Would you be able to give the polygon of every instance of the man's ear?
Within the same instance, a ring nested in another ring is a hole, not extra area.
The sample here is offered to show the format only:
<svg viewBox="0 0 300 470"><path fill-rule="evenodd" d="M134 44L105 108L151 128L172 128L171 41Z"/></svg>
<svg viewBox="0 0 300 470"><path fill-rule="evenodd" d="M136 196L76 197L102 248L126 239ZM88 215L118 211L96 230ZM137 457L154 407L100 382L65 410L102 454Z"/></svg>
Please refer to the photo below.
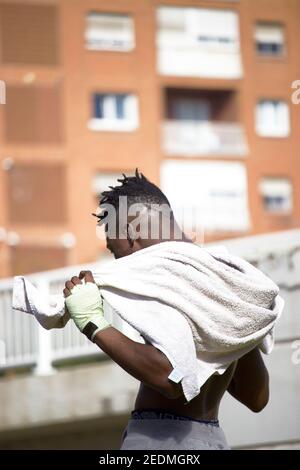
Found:
<svg viewBox="0 0 300 470"><path fill-rule="evenodd" d="M134 242L137 238L137 235L135 230L131 223L128 223L127 226L127 239L131 247L133 247L134 243Z"/></svg>

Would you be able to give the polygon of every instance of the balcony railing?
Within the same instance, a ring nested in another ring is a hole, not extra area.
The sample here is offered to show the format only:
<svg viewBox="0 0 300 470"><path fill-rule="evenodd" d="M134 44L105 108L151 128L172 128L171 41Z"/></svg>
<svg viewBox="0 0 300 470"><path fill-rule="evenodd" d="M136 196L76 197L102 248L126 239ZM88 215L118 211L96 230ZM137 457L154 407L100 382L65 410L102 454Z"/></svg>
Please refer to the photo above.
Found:
<svg viewBox="0 0 300 470"><path fill-rule="evenodd" d="M63 329L55 329L48 331L42 328L33 316L12 309L12 301L13 279L0 281L0 370L21 367L32 367L38 374L47 374L52 371L53 363L64 360L103 354L101 350L78 331L73 322L69 321ZM46 297L52 293L62 293L65 281L83 269L95 270L96 265L85 265L65 268L26 276ZM105 316L115 327L132 337L133 333L129 331L130 327L115 314L106 305Z"/></svg>
<svg viewBox="0 0 300 470"><path fill-rule="evenodd" d="M240 157L245 156L248 152L247 139L242 125L236 123L187 121L182 120L178 121L173 120L164 122L163 127L163 134L162 138L163 144L163 149L166 155L171 156L185 156L190 157L215 155L220 156Z"/></svg>

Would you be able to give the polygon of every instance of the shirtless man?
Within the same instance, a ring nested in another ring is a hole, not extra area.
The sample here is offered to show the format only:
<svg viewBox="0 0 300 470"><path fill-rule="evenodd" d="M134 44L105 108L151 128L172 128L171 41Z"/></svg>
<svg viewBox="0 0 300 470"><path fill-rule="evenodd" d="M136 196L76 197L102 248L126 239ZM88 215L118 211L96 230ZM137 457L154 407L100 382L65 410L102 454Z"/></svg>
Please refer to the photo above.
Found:
<svg viewBox="0 0 300 470"><path fill-rule="evenodd" d="M223 375L213 375L202 387L199 395L187 403L180 384L167 379L173 368L166 356L150 343L140 343L132 340L110 325L91 320L83 327L76 315L66 300L71 316L79 328L103 350L107 355L131 375L141 382L131 418L122 438L122 449L200 449L211 448L224 449L229 448L218 424L218 413L220 402L226 390L235 398L254 412L259 412L267 405L269 394L269 382L268 373L258 349L254 349L237 361L231 364ZM120 181L122 185L103 193L100 202L100 208L111 203L118 212L119 196L126 196L128 206L134 203L166 205L170 206L165 195L142 175L137 172L134 177L126 177ZM112 252L115 258L120 258L154 244L174 239L175 230L178 241L178 226L172 214L170 237L166 240L162 238L162 230L157 239L135 237L131 225L132 219L128 216L124 226L117 226L117 234L126 232L126 237L110 237L106 226L107 249ZM90 272L84 271L78 276L65 283L64 296L69 298L75 285L81 284L83 278L92 284L95 280ZM193 243L182 232L180 242ZM108 214L104 212L97 217L101 220Z"/></svg>

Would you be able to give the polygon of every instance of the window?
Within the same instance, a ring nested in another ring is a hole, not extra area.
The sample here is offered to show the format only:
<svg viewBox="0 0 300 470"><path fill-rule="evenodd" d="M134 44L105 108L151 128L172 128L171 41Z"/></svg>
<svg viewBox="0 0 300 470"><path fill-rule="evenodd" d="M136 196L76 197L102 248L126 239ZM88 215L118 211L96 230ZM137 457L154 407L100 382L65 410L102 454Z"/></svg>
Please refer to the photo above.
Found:
<svg viewBox="0 0 300 470"><path fill-rule="evenodd" d="M122 172L114 172L98 171L94 176L93 180L92 181L92 189L93 193L97 196L104 191L109 190L109 186L116 186L120 184L117 180L121 178L122 178Z"/></svg>
<svg viewBox="0 0 300 470"><path fill-rule="evenodd" d="M41 5L10 2L0 3L0 30L1 52L1 61L5 63L26 64L55 65L59 63L58 42L58 20L57 7L50 5Z"/></svg>
<svg viewBox="0 0 300 470"><path fill-rule="evenodd" d="M277 214L290 214L292 210L293 204L293 191L291 182L287 178L282 178L266 177L261 180L260 185L260 191L262 198L264 208L267 212Z"/></svg>
<svg viewBox="0 0 300 470"><path fill-rule="evenodd" d="M7 103L3 109L5 116L5 138L8 143L36 143L45 144L43 143L55 144L59 143L63 140L63 136L61 106L62 91L60 86L29 86L9 85L7 88Z"/></svg>
<svg viewBox="0 0 300 470"><path fill-rule="evenodd" d="M202 161L192 162L169 160L163 163L161 170L161 185L172 206L176 217L181 225L188 230L192 227L200 234L204 230L211 232L229 232L244 231L248 229L250 225L248 203L247 176L245 167L242 163L222 162L210 162Z"/></svg>
<svg viewBox="0 0 300 470"><path fill-rule="evenodd" d="M129 15L121 14L109 14L105 13L91 12L86 17L86 30L85 32L86 48L92 50L100 50L121 51L125 52L133 50L135 46L134 31L134 25L133 20Z"/></svg>
<svg viewBox="0 0 300 470"><path fill-rule="evenodd" d="M158 68L160 73L165 75L210 77L223 78L240 78L242 74L242 67L240 58L239 15L234 11L229 10L164 6L157 9L157 24Z"/></svg>
<svg viewBox="0 0 300 470"><path fill-rule="evenodd" d="M91 130L99 130L103 131L107 130L112 131L134 131L138 126L138 111L137 96L130 94L99 94L97 93L93 95L93 118L89 121L88 126Z"/></svg>
<svg viewBox="0 0 300 470"><path fill-rule="evenodd" d="M172 115L175 120L180 120L205 121L209 121L211 118L211 107L209 101L204 99L200 99L196 97L192 98L181 97L177 97L171 102L172 108Z"/></svg>
<svg viewBox="0 0 300 470"><path fill-rule="evenodd" d="M283 101L279 100L275 100L263 99L257 104L256 109L256 130L259 135L265 137L287 137L290 132L290 124L289 107L287 103Z"/></svg>
<svg viewBox="0 0 300 470"><path fill-rule="evenodd" d="M236 14L230 11L221 11L209 9L195 9L191 8L186 10L186 29L187 31L195 41L205 48L216 47L220 49L226 49L234 47L238 38L238 26Z"/></svg>
<svg viewBox="0 0 300 470"><path fill-rule="evenodd" d="M236 13L228 10L218 10L199 8L169 7L160 7L157 13L159 32L163 34L159 39L166 45L180 46L175 39L179 39L179 34L182 35L181 39L185 39L185 42L192 41L195 45L203 43L204 48L211 44L215 46L222 47L227 44L236 45L239 40L238 18Z"/></svg>
<svg viewBox="0 0 300 470"><path fill-rule="evenodd" d="M121 184L118 180L122 178L122 173L124 173L128 176L133 176L135 172L129 171L124 171L124 168L121 172L117 172L97 171L94 176L91 184L92 192L96 199L97 205L99 201L99 197L102 192L109 190L109 186L117 186Z"/></svg>
<svg viewBox="0 0 300 470"><path fill-rule="evenodd" d="M33 165L17 163L7 167L8 214L9 222L13 224L37 224L58 225L65 224L67 220L66 183L65 176L65 167L59 164L43 165L35 164Z"/></svg>
<svg viewBox="0 0 300 470"><path fill-rule="evenodd" d="M279 24L265 23L258 23L256 26L255 32L256 50L259 55L264 56L281 56L284 54L285 44L284 31L283 26Z"/></svg>

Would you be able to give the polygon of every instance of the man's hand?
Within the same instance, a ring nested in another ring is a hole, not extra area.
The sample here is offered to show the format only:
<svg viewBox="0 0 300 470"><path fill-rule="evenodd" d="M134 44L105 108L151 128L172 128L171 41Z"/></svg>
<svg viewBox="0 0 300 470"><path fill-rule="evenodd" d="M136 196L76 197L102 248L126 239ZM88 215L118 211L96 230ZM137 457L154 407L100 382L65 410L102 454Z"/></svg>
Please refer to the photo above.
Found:
<svg viewBox="0 0 300 470"><path fill-rule="evenodd" d="M151 344L142 344L132 340L109 324L104 318L103 313L102 299L91 272L87 271L82 271L78 277L73 277L70 281L66 282L64 291L65 301L71 317L74 321L79 329L98 345L100 349L132 376L160 393L164 396L170 399L178 398L183 396L181 384L175 383L168 379L173 368L167 357L159 350ZM81 283L83 278L86 283Z"/></svg>
<svg viewBox="0 0 300 470"><path fill-rule="evenodd" d="M78 277L74 276L71 280L65 283L65 288L63 292L66 299L65 303L71 317L80 331L84 333L92 342L96 334L100 331L111 326L104 317L103 310L103 304L101 296L92 274L90 271L81 271ZM86 282L82 283L82 278Z"/></svg>

